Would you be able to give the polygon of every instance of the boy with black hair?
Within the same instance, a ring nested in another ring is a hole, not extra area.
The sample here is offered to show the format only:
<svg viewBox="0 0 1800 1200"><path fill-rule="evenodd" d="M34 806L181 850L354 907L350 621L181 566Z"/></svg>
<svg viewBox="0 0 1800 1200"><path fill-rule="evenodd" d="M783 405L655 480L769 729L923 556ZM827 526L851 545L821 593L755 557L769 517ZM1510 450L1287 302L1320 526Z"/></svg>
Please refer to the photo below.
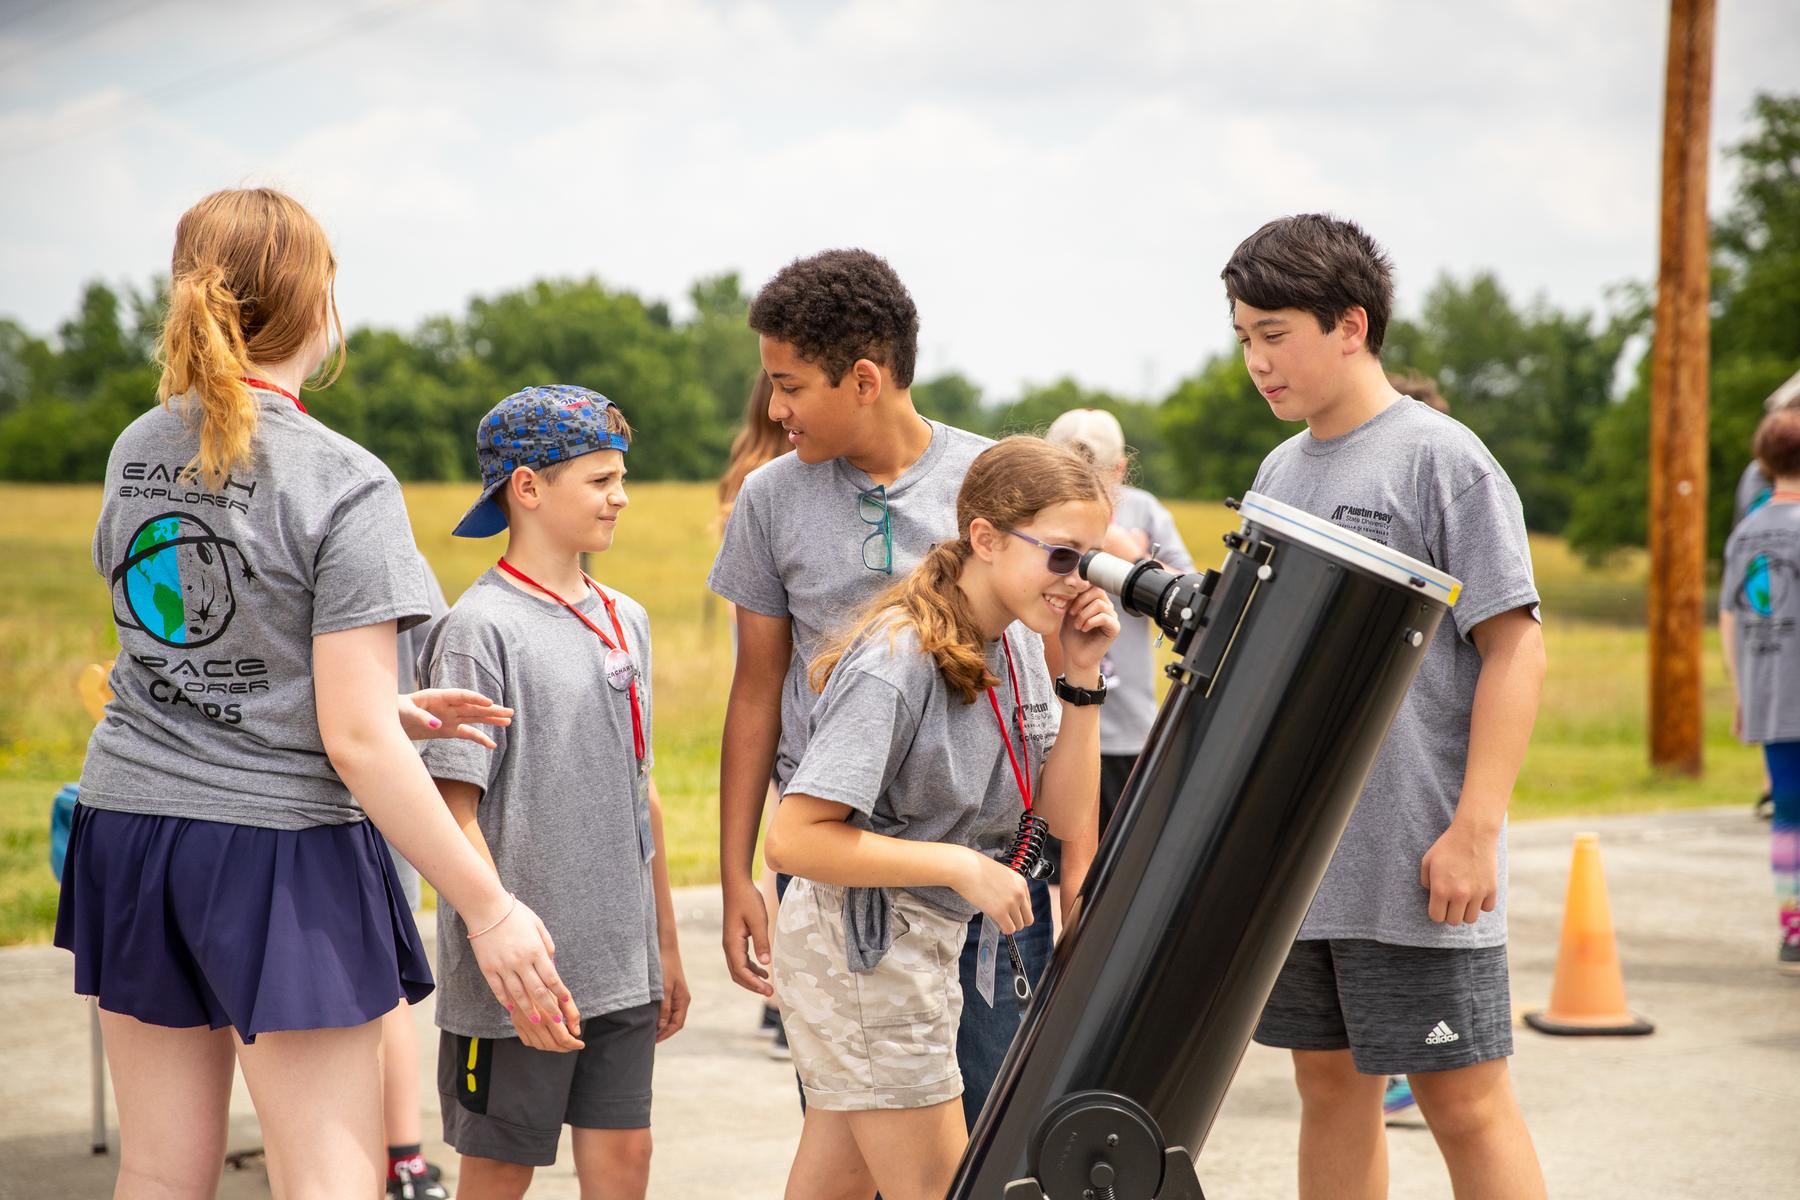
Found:
<svg viewBox="0 0 1800 1200"><path fill-rule="evenodd" d="M1368 536L1462 579L1463 596L1439 628L1374 766L1256 1031L1257 1041L1292 1050L1302 1107L1299 1167L1301 1197L1382 1197L1388 1191L1381 1097L1388 1074L1407 1074L1460 1198L1544 1196L1543 1177L1509 1078L1511 1008L1506 959L1505 810L1526 750L1544 676L1544 652L1521 503L1501 466L1465 426L1394 391L1379 360L1393 293L1388 258L1362 228L1327 215L1272 220L1239 245L1222 273L1246 368L1277 417L1308 425L1264 459L1254 489Z"/></svg>
<svg viewBox="0 0 1800 1200"><path fill-rule="evenodd" d="M768 998L769 931L766 909L750 873L768 780L784 789L802 757L816 696L808 682L808 666L825 641L875 597L906 574L935 543L956 537L955 500L968 466L991 441L920 416L910 394L917 353L918 314L912 298L888 262L863 249L837 249L789 263L759 291L748 313L773 390L768 414L784 426L793 450L748 475L730 516L708 586L736 606L737 654L722 743L720 789L724 948L730 973L737 984ZM964 1112L972 1124L1019 1024L1006 954L985 977L976 972L981 921L971 922L961 975L967 996L956 1049L964 1077ZM1051 936L1048 888L1032 883L1035 920L1016 939L1034 979L1049 961ZM869 1195L868 1181L846 1181L844 1196ZM1042 640L1022 629L1018 642L1041 654Z"/></svg>

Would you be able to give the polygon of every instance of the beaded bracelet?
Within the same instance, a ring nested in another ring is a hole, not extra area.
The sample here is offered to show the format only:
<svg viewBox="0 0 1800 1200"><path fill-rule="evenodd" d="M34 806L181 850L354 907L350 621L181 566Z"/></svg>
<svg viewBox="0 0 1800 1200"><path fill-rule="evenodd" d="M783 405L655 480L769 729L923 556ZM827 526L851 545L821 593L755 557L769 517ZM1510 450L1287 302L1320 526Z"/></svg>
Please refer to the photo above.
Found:
<svg viewBox="0 0 1800 1200"><path fill-rule="evenodd" d="M515 894L509 892L509 906L503 915L494 922L481 930L467 934L468 940L472 940L489 932L501 924L512 915L517 906L517 898Z"/></svg>

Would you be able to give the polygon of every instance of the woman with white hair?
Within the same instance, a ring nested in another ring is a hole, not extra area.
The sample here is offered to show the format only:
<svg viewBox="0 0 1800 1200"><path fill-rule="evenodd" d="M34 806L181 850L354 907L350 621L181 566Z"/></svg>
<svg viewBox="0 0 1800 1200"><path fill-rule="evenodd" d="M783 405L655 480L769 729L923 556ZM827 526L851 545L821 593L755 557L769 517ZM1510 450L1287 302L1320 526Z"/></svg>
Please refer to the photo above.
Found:
<svg viewBox="0 0 1800 1200"><path fill-rule="evenodd" d="M1167 508L1152 494L1125 483L1131 461L1122 428L1114 415L1100 409L1073 409L1062 414L1048 428L1046 440L1077 450L1092 461L1113 488L1115 508L1103 550L1132 561L1154 551L1170 570L1191 571L1195 567ZM1121 629L1101 667L1108 702L1101 710L1101 788L1099 829L1103 835L1150 730L1157 706L1149 620L1120 611Z"/></svg>

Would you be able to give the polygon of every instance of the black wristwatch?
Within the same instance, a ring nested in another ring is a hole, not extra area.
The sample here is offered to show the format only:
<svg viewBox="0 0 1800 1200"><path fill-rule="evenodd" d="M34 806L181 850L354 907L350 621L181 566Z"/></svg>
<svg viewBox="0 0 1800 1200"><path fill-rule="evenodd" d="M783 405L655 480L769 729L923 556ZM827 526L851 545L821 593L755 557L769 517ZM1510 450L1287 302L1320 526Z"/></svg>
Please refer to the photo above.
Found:
<svg viewBox="0 0 1800 1200"><path fill-rule="evenodd" d="M1068 683L1064 676L1058 675L1054 682L1054 692L1060 699L1078 707L1098 705L1105 703L1107 693L1103 678L1101 687L1093 689L1080 688Z"/></svg>

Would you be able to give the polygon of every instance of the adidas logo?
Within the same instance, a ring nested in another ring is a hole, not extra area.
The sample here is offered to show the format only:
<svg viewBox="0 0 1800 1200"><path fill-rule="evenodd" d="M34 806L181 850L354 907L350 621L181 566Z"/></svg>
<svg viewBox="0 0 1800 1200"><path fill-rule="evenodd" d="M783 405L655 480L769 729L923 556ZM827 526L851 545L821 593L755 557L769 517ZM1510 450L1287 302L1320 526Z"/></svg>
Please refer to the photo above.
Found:
<svg viewBox="0 0 1800 1200"><path fill-rule="evenodd" d="M1430 1045L1443 1045L1460 1040L1460 1035L1453 1030L1443 1021L1439 1021L1426 1037L1425 1044Z"/></svg>

